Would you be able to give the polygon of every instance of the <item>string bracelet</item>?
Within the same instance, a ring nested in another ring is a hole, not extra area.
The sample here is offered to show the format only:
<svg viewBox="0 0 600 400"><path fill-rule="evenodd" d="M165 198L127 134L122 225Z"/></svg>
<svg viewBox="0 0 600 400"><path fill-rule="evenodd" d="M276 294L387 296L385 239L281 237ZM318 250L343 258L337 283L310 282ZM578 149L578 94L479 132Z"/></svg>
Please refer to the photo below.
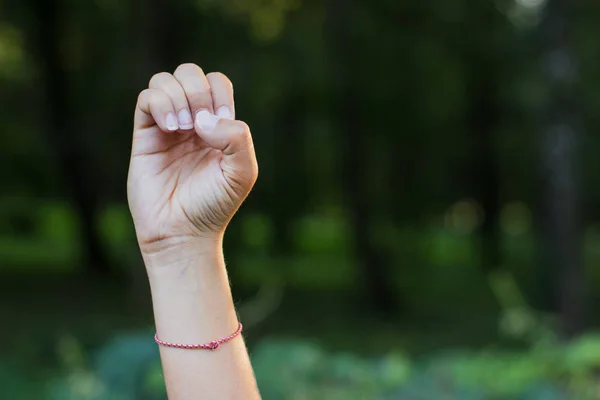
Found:
<svg viewBox="0 0 600 400"><path fill-rule="evenodd" d="M174 343L163 341L158 338L158 333L155 334L154 339L157 344L161 346L174 348L185 349L198 350L202 349L207 350L215 350L219 348L221 344L228 342L232 340L236 337L241 334L243 328L242 324L238 320L238 326L237 330L230 335L226 337L203 344L182 344Z"/></svg>

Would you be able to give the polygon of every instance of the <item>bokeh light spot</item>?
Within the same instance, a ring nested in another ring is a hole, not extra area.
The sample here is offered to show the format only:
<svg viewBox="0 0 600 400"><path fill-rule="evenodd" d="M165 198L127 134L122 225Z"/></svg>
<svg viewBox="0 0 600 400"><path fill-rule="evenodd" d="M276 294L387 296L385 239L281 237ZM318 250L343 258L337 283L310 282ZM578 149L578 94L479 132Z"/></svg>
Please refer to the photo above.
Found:
<svg viewBox="0 0 600 400"><path fill-rule="evenodd" d="M457 202L448 209L445 219L446 227L463 234L470 234L479 227L483 219L483 213L478 203L471 199L464 199Z"/></svg>
<svg viewBox="0 0 600 400"><path fill-rule="evenodd" d="M546 0L515 0L515 3L520 6L525 8L534 9L538 9L544 6L546 2Z"/></svg>
<svg viewBox="0 0 600 400"><path fill-rule="evenodd" d="M14 75L21 65L23 61L22 39L20 33L14 28L8 25L0 25L0 76L10 76Z"/></svg>
<svg viewBox="0 0 600 400"><path fill-rule="evenodd" d="M531 213L528 207L522 202L516 201L505 204L502 208L500 216L500 226L502 231L506 234L512 236L519 236L528 233L531 228Z"/></svg>

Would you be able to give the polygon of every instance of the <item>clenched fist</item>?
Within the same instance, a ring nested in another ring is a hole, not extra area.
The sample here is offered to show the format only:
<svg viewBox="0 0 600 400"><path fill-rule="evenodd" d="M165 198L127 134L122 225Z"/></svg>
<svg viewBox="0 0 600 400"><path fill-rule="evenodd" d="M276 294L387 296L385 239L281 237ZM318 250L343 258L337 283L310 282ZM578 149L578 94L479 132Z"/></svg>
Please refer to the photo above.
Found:
<svg viewBox="0 0 600 400"><path fill-rule="evenodd" d="M149 88L140 93L135 111L133 141L128 180L128 199L140 247L144 254L156 253L183 243L220 240L228 223L255 183L258 171L252 140L248 126L243 122L235 120L233 86L225 75L218 73L205 74L196 64L183 64L173 73L160 73L153 76L149 83Z"/></svg>

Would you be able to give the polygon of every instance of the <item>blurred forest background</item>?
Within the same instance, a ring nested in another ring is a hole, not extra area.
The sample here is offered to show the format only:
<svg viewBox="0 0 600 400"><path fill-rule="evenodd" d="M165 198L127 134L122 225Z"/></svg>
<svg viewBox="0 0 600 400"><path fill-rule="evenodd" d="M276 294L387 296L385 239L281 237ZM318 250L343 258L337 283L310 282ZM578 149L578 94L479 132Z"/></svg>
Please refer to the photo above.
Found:
<svg viewBox="0 0 600 400"><path fill-rule="evenodd" d="M150 296L124 194L135 100L154 72L173 71L181 62L195 62L206 70L227 73L236 87L238 117L252 126L261 172L257 186L229 228L225 242L229 272L264 399L592 399L600 397L600 334L596 334L600 319L600 203L600 67L600 7L595 0L94 0L0 0L0 182L0 399L165 399L153 334Z"/></svg>

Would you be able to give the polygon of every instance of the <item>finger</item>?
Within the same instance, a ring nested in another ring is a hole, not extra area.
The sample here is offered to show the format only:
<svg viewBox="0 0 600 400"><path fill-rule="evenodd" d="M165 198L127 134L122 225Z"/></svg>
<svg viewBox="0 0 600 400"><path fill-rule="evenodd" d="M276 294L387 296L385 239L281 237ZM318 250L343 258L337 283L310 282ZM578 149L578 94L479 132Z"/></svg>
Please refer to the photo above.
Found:
<svg viewBox="0 0 600 400"><path fill-rule="evenodd" d="M185 92L193 117L201 110L207 110L213 113L213 102L209 83L201 68L194 64L189 63L180 65L176 70L173 75L179 82Z"/></svg>
<svg viewBox="0 0 600 400"><path fill-rule="evenodd" d="M195 127L198 134L209 146L222 151L223 155L223 162L222 166L224 173L236 182L241 181L251 185L255 182L258 174L258 170L253 143L249 128L244 122L220 118L206 111L202 111L197 114L195 122Z"/></svg>
<svg viewBox="0 0 600 400"><path fill-rule="evenodd" d="M206 77L210 85L212 96L214 110L216 115L222 118L235 119L234 97L233 86L231 82L226 75L216 72L208 73Z"/></svg>
<svg viewBox="0 0 600 400"><path fill-rule="evenodd" d="M157 124L162 131L169 132L175 131L179 128L177 120L175 116L173 104L169 96L164 91L157 89L146 89L139 94L134 120L134 128L139 129L146 128Z"/></svg>
<svg viewBox="0 0 600 400"><path fill-rule="evenodd" d="M182 130L188 130L193 129L194 125L190 111L186 95L182 87L175 77L169 73L163 72L157 74L152 77L149 83L149 87L152 89L159 89L166 93L170 98L175 109L179 127Z"/></svg>

